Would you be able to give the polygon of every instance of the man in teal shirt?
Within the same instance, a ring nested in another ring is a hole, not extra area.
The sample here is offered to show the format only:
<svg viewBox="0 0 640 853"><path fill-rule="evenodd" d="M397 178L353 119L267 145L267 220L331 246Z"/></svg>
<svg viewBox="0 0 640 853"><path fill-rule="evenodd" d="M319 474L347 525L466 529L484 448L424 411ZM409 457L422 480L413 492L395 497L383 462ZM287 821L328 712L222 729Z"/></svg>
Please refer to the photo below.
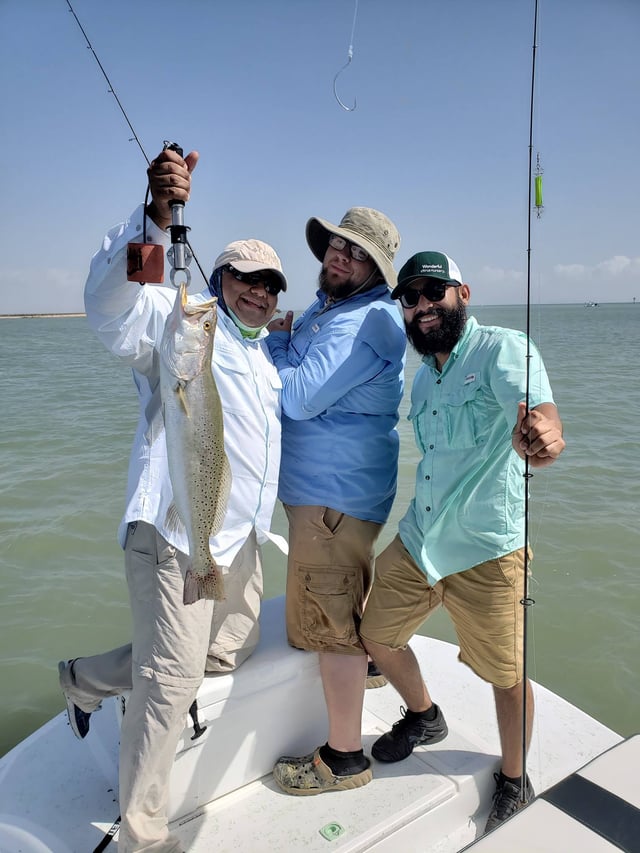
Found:
<svg viewBox="0 0 640 853"><path fill-rule="evenodd" d="M392 297L400 300L409 341L424 358L413 383L410 416L422 458L417 468L415 497L399 526L399 534L376 561L375 579L359 631L364 646L407 705L404 717L372 745L375 759L392 762L406 758L416 745L434 743L446 738L447 726L440 708L432 702L408 641L430 613L442 604L453 619L460 648L459 658L493 686L502 748L502 762L487 830L499 824L534 794L527 778L524 799L521 791L522 762L521 723L524 703L523 678L522 596L524 581L524 458L534 469L551 464L563 450L562 428L541 357L523 333L511 329L481 326L465 312L471 293L454 261L443 253L428 251L413 255L401 270ZM527 682L528 740L533 716L533 695ZM529 364L529 389L527 410L527 353Z"/></svg>

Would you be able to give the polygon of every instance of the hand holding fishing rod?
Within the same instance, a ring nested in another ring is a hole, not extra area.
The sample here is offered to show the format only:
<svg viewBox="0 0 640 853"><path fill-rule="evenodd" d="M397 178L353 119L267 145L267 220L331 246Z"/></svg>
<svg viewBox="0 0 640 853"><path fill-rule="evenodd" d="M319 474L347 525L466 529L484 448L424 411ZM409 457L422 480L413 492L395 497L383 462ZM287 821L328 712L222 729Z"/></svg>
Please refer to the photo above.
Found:
<svg viewBox="0 0 640 853"><path fill-rule="evenodd" d="M171 273L171 282L177 287L181 282L176 279L184 276L187 285L191 282L188 266L193 256L187 242L187 228L184 224L184 206L190 195L191 183L191 174L198 161L198 152L192 151L183 159L181 147L174 143L165 143L165 148L151 163L147 171L152 202L147 209L147 213L160 228L169 229L171 233L172 243L168 256L172 266Z"/></svg>
<svg viewBox="0 0 640 853"><path fill-rule="evenodd" d="M517 454L523 459L527 456L530 467L541 468L550 465L560 454L566 445L562 435L562 425L558 416L556 407L552 405L542 404L527 413L526 403L520 402L518 408L517 421L512 434L512 445Z"/></svg>

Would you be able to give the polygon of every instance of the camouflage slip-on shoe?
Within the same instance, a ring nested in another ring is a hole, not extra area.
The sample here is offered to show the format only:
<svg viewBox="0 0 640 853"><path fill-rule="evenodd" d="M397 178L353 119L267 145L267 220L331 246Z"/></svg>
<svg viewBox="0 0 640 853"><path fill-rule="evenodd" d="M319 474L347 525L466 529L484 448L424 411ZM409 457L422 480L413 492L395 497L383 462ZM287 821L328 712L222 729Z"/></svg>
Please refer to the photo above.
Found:
<svg viewBox="0 0 640 853"><path fill-rule="evenodd" d="M366 679L366 689L373 689L385 686L388 682L385 676L378 668L374 661L369 661Z"/></svg>
<svg viewBox="0 0 640 853"><path fill-rule="evenodd" d="M343 776L336 776L320 756L318 747L313 753L302 757L296 757L284 756L278 759L274 767L273 776L280 788L287 793L294 795L312 795L330 791L340 791L354 789L365 785L371 781L373 776L368 759L366 768L359 773Z"/></svg>

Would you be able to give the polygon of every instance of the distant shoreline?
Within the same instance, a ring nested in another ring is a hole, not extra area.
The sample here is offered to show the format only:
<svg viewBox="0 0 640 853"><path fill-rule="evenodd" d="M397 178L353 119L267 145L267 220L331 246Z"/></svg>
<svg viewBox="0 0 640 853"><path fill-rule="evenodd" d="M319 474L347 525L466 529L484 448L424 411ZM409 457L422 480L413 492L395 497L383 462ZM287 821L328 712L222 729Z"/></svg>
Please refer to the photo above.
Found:
<svg viewBox="0 0 640 853"><path fill-rule="evenodd" d="M40 313L6 314L0 314L0 319L26 319L51 318L87 317L83 311L82 313Z"/></svg>

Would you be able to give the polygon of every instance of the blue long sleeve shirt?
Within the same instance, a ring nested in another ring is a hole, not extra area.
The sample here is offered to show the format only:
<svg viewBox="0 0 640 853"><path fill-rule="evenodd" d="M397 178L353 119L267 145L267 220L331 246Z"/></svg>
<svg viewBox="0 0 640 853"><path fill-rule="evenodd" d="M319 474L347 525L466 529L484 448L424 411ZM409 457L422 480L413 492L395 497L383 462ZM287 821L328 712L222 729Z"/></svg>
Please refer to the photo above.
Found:
<svg viewBox="0 0 640 853"><path fill-rule="evenodd" d="M385 285L380 285L368 291L326 307L326 296L319 290L316 300L294 324L291 336L285 332L272 332L266 341L282 382L282 455L278 496L286 504L327 506L362 520L384 523L388 517L396 491L399 442L397 430L399 404L402 398L406 341L403 320Z"/></svg>

